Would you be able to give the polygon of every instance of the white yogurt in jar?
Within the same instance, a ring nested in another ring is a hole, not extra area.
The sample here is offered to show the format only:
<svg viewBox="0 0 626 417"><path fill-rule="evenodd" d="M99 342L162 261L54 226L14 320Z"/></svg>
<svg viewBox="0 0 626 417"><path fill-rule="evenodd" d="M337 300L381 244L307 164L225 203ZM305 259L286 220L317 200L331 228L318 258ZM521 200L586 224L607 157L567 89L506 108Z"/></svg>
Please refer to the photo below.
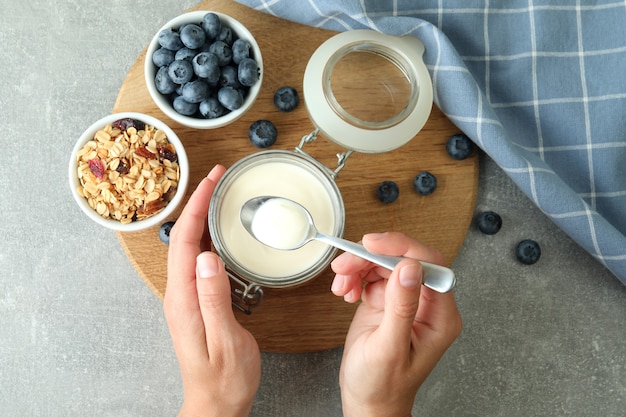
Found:
<svg viewBox="0 0 626 417"><path fill-rule="evenodd" d="M314 240L298 249L289 251L275 249L261 243L248 233L241 223L240 212L245 202L255 197L269 195L283 197L297 202L309 211L318 230L323 234L337 235L337 224L340 224L339 233L343 232L343 208L338 191L333 195L332 187L336 187L330 179L322 180L323 175L312 170L291 152L276 151L276 155L272 154L261 161L255 161L239 169L233 175L226 174L222 186L218 185L212 206L211 214L216 218L209 220L212 227L211 235L218 250L227 263L236 263L235 271L242 269L262 278L262 284L270 286L275 282L279 286L289 286L291 278L318 266L331 252L332 248Z"/></svg>
<svg viewBox="0 0 626 417"><path fill-rule="evenodd" d="M305 209L294 201L281 198L270 198L259 206L255 213L250 226L252 232L257 240L268 246L278 249L285 250L292 250L299 247L306 242L310 232L309 218Z"/></svg>

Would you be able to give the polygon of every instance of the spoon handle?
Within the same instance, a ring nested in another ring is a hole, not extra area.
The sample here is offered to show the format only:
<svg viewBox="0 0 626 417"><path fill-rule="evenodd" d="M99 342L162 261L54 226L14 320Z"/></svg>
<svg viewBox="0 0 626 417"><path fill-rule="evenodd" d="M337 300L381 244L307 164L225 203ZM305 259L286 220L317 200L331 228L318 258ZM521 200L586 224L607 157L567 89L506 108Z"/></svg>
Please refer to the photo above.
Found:
<svg viewBox="0 0 626 417"><path fill-rule="evenodd" d="M399 262L407 258L401 257L376 254L367 251L363 245L346 240L317 233L315 239L333 246L347 252L351 253L392 271ZM423 261L420 261L424 272L423 283L426 286L440 293L445 293L449 291L454 287L456 280L454 272L450 269L439 265Z"/></svg>

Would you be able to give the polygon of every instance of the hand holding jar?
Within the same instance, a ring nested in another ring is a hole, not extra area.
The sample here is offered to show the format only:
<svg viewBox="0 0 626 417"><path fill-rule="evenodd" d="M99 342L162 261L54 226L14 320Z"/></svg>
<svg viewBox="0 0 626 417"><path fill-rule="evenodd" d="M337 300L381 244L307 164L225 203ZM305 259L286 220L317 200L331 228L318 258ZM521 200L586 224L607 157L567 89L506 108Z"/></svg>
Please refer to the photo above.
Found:
<svg viewBox="0 0 626 417"><path fill-rule="evenodd" d="M165 314L181 369L184 393L184 402L179 416L247 416L260 382L260 352L255 338L237 322L232 309L230 283L221 260L217 255L209 251L210 247L207 224L209 202L216 184L225 171L224 167L218 165L201 182L193 193L171 232L168 259L168 277L164 305Z"/></svg>
<svg viewBox="0 0 626 417"><path fill-rule="evenodd" d="M461 320L452 292L442 294L421 285L423 274L420 263L415 259L442 264L441 253L399 233L365 234L362 243L370 252L412 258L402 261L392 272L355 256L345 253L336 258L331 265L336 274L332 288L333 293L344 297L347 302L362 301L355 314L347 336L340 372L340 383L344 415L365 417L410 416L415 396L418 390L447 349L460 334L462 326Z"/></svg>

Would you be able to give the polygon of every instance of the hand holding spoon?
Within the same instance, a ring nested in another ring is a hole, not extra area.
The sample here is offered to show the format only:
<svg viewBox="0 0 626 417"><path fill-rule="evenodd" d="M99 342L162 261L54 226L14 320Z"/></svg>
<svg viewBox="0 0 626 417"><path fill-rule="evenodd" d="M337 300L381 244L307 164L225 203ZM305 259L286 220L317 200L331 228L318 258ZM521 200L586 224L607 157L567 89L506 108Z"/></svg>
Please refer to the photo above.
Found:
<svg viewBox="0 0 626 417"><path fill-rule="evenodd" d="M318 231L309 212L301 205L294 201L281 197L264 196L251 199L244 204L240 213L240 218L243 226L255 239L268 246L281 250L293 250L301 247L312 240L317 240L358 256L391 270L402 260L407 258L375 254L368 251L362 245L343 239L323 234ZM424 285L436 291L443 293L450 291L454 287L456 279L453 271L445 267L420 260L424 273Z"/></svg>

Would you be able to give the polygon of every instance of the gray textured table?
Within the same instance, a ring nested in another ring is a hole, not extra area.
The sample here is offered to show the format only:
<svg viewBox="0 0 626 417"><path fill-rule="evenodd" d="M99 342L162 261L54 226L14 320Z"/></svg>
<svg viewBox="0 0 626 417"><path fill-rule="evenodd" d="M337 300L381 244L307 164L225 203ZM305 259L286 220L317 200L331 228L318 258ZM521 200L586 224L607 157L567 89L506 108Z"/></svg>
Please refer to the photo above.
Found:
<svg viewBox="0 0 626 417"><path fill-rule="evenodd" d="M175 415L182 399L178 368L159 301L141 281L123 253L114 233L91 224L74 206L65 177L69 153L78 134L93 121L110 112L124 77L155 31L170 18L196 4L192 1L163 1L57 2L0 2L0 43L3 48L3 81L0 85L1 173L0 281L0 416L140 416ZM491 238L471 228L454 266L459 278L457 297L466 328L418 394L414 414L433 416L622 416L626 405L626 288L546 219L486 157L482 161L477 210L494 209L504 217L504 228ZM310 354L263 354L263 376L253 416L341 416L337 377L342 349ZM513 246L524 237L540 241L544 253L538 265L523 266L514 261Z"/></svg>

